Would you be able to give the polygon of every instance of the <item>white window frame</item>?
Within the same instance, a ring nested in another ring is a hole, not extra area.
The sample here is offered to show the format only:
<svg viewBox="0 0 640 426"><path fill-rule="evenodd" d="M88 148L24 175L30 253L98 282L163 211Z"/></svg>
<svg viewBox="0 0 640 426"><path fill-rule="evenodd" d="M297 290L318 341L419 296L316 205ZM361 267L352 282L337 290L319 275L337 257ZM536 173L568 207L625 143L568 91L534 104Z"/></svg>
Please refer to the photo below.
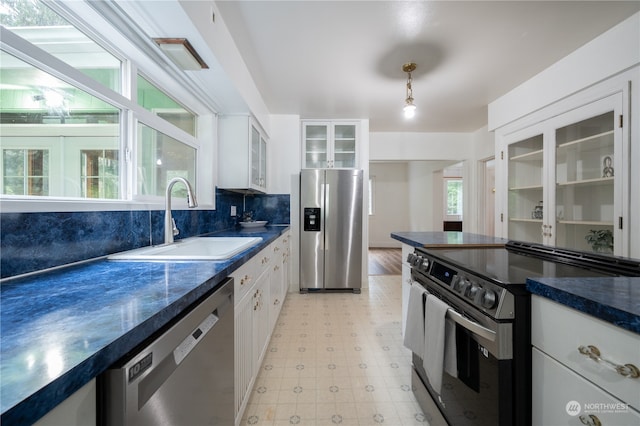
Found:
<svg viewBox="0 0 640 426"><path fill-rule="evenodd" d="M88 34L122 61L122 93L130 95L130 99L102 85L71 66L21 38L5 28L0 26L0 45L4 51L35 67L40 69L120 109L120 150L122 161L120 169L121 200L103 200L63 197L8 196L0 194L0 208L5 212L90 211L123 210L159 210L164 208L164 197L156 196L140 197L134 194L137 182L135 177L137 125L140 122L181 142L196 149L197 195L200 209L215 209L216 174L211 165L215 164L217 115L214 107L205 105L193 95L189 88L176 84L176 79L166 71L166 66L146 57L128 40L112 27L108 20L83 2L54 3L54 9L73 24ZM197 115L197 138L138 105L137 100L136 80L138 72L147 79ZM179 208L186 207L186 200L174 200L174 207ZM125 57L133 58L144 66L144 72L138 69L138 64ZM73 16L83 16L82 23ZM158 76L152 79L149 75Z"/></svg>

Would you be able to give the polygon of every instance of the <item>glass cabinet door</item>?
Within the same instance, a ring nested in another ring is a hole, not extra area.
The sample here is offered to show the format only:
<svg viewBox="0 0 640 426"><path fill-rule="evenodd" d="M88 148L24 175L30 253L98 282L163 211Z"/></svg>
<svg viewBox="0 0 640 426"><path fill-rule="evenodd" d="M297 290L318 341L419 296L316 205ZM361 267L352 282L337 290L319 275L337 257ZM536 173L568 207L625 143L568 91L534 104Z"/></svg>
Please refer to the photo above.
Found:
<svg viewBox="0 0 640 426"><path fill-rule="evenodd" d="M251 167L251 183L256 186L261 186L260 183L260 139L261 139L259 131L253 126L251 126L251 157L250 161Z"/></svg>
<svg viewBox="0 0 640 426"><path fill-rule="evenodd" d="M260 186L265 190L267 186L266 178L267 160L267 143L264 137L260 136L260 169L259 173L260 181Z"/></svg>
<svg viewBox="0 0 640 426"><path fill-rule="evenodd" d="M545 177L543 141L543 135L539 134L532 137L510 143L507 150L508 168L508 238L513 240L543 243L543 234L542 229L545 211L544 207L543 186Z"/></svg>
<svg viewBox="0 0 640 426"><path fill-rule="evenodd" d="M336 124L334 127L334 142L333 157L334 155L333 167L342 168L355 168L356 164L356 124Z"/></svg>
<svg viewBox="0 0 640 426"><path fill-rule="evenodd" d="M307 124L303 126L304 132L303 138L304 148L304 161L303 168L325 168L329 167L329 124Z"/></svg>
<svg viewBox="0 0 640 426"><path fill-rule="evenodd" d="M555 167L556 183L555 210L556 219L555 242L557 246L589 251L593 250L606 253L613 253L613 240L615 211L614 182L616 171L614 165L615 141L615 120L614 111L610 111L560 128L555 130Z"/></svg>

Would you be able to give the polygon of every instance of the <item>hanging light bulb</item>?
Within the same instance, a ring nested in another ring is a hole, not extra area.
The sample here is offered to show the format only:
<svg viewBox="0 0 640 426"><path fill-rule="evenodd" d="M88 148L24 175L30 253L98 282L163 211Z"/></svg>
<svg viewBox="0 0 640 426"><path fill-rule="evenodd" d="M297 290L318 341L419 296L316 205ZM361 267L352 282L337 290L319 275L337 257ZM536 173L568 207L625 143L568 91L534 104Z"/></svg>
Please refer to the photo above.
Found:
<svg viewBox="0 0 640 426"><path fill-rule="evenodd" d="M406 63L402 66L402 70L408 74L407 82L406 87L406 94L405 105L403 109L405 118L413 118L415 115L416 108L412 94L412 79L411 74L416 68L416 64L411 62L412 63Z"/></svg>

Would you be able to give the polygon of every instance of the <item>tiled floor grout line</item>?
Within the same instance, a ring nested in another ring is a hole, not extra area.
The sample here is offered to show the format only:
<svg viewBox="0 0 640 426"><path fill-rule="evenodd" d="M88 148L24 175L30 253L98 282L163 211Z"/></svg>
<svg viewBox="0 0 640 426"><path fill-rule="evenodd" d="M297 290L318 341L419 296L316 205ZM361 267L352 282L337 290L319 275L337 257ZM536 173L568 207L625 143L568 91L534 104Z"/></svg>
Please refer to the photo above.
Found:
<svg viewBox="0 0 640 426"><path fill-rule="evenodd" d="M416 425L428 425L428 416L423 413L412 392L410 375L411 353L402 345L401 324L401 276L380 275L369 277L369 289L363 289L361 294L337 293L288 294L275 328L241 424L246 425L389 425L393 426Z"/></svg>

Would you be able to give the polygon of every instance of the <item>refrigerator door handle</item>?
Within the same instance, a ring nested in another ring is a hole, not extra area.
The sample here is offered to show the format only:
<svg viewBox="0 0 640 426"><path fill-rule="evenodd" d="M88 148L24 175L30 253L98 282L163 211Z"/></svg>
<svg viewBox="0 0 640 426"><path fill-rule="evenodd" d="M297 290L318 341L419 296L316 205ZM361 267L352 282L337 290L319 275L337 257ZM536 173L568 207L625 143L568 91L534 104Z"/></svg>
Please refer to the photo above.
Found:
<svg viewBox="0 0 640 426"><path fill-rule="evenodd" d="M323 230L331 229L331 223L332 219L330 213L329 215L330 209L330 188L331 190L330 184L326 183L322 184L323 188L323 198L321 204L323 208L324 213L323 214L323 218L322 222ZM328 241L325 234L325 237L323 243L323 247L326 251Z"/></svg>

